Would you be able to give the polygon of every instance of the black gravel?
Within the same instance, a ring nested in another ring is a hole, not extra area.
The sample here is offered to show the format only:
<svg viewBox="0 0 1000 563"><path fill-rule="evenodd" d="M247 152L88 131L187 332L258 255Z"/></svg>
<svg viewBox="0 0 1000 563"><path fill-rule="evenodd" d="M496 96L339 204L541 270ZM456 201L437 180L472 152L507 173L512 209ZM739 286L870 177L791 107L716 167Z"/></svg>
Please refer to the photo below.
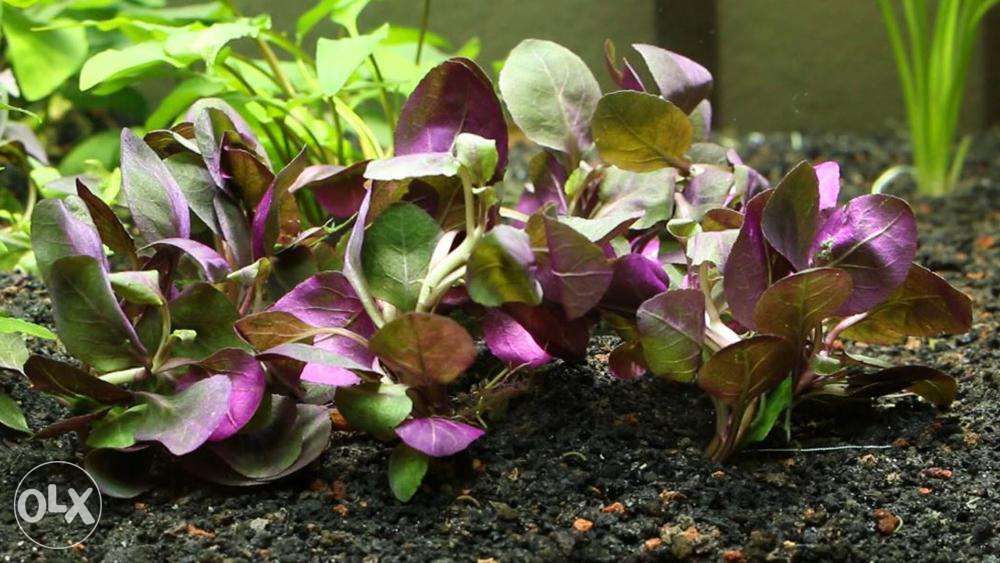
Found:
<svg viewBox="0 0 1000 563"><path fill-rule="evenodd" d="M81 549L58 553L39 549L20 535L6 499L0 509L0 557L123 561L257 559L300 560L589 560L694 559L759 560L998 561L1000 537L996 516L1000 509L1000 339L997 313L1000 308L1000 136L993 135L976 144L961 192L940 201L917 199L904 181L895 191L912 199L921 224L919 261L942 274L975 299L975 325L971 334L865 350L886 359L935 365L962 380L957 403L943 414L915 398L893 398L849 411L795 413L793 445L774 438L762 448L858 446L854 448L807 452L747 452L730 465L717 465L700 456L712 432L712 407L696 390L657 381L612 381L601 359L612 343L599 339L587 364L556 367L539 376L532 391L512 403L509 412L465 457L433 469L435 476L408 505L395 502L386 485L387 448L362 436L336 433L330 448L309 470L282 482L247 491L206 485L174 471L164 473L156 490L133 501L106 500L99 528ZM904 158L897 140L830 137L797 139L774 136L750 141L743 155L773 179L800 159L840 159L849 191L863 191L884 168ZM74 437L37 442L0 429L0 500L11 498L18 479L34 465L54 459L79 460ZM49 300L37 280L0 275L0 309L50 325ZM0 387L22 403L35 430L58 419L62 413L56 402L30 392L18 375L0 373ZM889 536L877 531L875 511L882 508L898 526ZM34 341L35 350L56 355L60 352Z"/></svg>

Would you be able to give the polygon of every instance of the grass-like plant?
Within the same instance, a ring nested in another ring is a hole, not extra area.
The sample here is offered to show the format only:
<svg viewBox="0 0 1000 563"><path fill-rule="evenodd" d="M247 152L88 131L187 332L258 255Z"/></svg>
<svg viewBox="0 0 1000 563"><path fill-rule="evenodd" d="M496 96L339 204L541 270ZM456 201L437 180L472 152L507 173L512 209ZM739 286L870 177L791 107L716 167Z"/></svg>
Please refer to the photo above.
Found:
<svg viewBox="0 0 1000 563"><path fill-rule="evenodd" d="M956 144L957 133L969 66L975 46L979 27L985 15L999 0L942 0L929 3L938 6L932 16L926 0L902 0L902 11L896 12L892 0L878 0L890 40L902 84L913 151L913 175L922 194L940 197L953 189L960 176L971 139L966 137Z"/></svg>

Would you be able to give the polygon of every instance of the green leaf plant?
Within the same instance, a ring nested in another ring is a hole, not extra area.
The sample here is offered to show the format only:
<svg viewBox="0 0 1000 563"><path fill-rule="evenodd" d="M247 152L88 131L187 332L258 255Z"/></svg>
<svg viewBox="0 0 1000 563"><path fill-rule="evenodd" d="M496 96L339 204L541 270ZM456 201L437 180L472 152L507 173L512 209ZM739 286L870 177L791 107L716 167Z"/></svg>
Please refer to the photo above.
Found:
<svg viewBox="0 0 1000 563"><path fill-rule="evenodd" d="M999 0L943 0L932 2L924 0L900 0L901 10L897 10L893 0L878 0L901 82L913 154L912 174L916 181L920 193L936 197L944 196L958 185L972 137L957 139L969 68L977 43L980 25L987 13ZM884 177L895 176L897 170L890 169Z"/></svg>

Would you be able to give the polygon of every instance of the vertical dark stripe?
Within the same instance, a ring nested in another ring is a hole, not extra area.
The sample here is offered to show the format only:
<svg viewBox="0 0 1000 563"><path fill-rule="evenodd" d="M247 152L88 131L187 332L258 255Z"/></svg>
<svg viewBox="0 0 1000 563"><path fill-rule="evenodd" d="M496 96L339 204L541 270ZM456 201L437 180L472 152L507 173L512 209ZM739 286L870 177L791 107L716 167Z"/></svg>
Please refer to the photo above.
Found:
<svg viewBox="0 0 1000 563"><path fill-rule="evenodd" d="M993 8L985 17L983 23L983 36L982 50L984 95L983 99L984 109L983 116L985 129L1000 124L1000 8Z"/></svg>
<svg viewBox="0 0 1000 563"><path fill-rule="evenodd" d="M711 101L713 108L713 123L720 123L720 117L723 110L718 102L720 89L719 59L717 37L717 0L653 0L657 45L677 52L705 66L714 75L714 88Z"/></svg>

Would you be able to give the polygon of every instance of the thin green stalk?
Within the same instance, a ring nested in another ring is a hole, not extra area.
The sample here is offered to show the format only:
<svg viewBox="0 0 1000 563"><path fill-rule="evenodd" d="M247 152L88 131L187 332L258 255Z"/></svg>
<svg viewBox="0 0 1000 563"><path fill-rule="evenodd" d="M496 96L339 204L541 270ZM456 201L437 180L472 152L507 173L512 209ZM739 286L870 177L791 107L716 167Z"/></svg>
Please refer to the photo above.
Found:
<svg viewBox="0 0 1000 563"><path fill-rule="evenodd" d="M422 52L429 23L430 6L431 0L424 0L418 43L415 58L415 64L419 65L421 61Z"/></svg>

